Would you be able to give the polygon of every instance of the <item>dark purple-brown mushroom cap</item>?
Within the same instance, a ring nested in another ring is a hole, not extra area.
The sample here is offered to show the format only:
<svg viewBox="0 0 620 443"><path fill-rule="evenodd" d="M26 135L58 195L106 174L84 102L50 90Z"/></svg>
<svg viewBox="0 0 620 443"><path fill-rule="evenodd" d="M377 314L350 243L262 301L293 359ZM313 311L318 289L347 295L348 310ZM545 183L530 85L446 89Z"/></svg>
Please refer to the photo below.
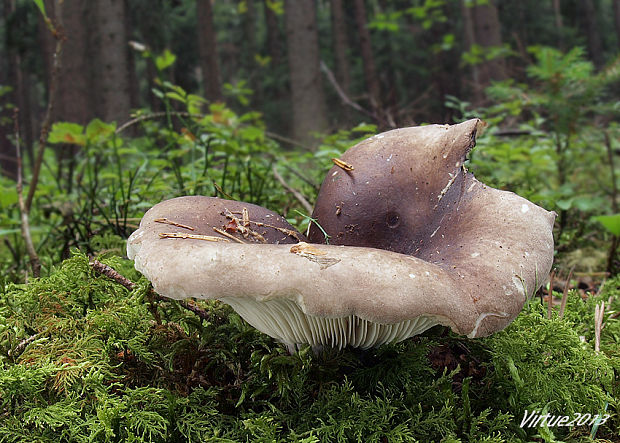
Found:
<svg viewBox="0 0 620 443"><path fill-rule="evenodd" d="M543 283L550 269L553 255L553 240L552 231L555 215L512 193L490 188L476 180L464 167L467 154L475 145L476 134L485 124L477 118L457 125L433 125L392 130L367 139L346 151L340 159L349 167L333 166L322 185L313 214L329 237L329 244L378 248L410 255L442 268L461 282L463 290L482 313L489 313L476 327L474 336L486 335L506 326L521 309L527 297ZM324 242L324 232L313 224L309 234L310 242Z"/></svg>

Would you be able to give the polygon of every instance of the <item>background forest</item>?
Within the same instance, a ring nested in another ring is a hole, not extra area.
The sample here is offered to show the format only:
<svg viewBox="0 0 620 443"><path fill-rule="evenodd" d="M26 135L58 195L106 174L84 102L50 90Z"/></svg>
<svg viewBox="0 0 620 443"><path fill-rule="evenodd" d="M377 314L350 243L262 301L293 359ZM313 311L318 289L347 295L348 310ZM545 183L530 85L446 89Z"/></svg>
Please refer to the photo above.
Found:
<svg viewBox="0 0 620 443"><path fill-rule="evenodd" d="M618 169L620 149L620 0L195 0L4 0L0 1L0 365L0 441L620 441L620 331ZM486 339L468 340L438 326L411 340L365 352L348 349L315 355L307 348L291 356L277 343L247 325L234 311L219 303L178 303L156 297L125 255L125 242L147 209L165 199L183 195L209 195L255 203L282 214L301 231L306 230L319 187L332 159L363 138L393 128L431 123L454 123L478 116L488 123L466 165L485 184L514 192L558 214L555 229L556 258L553 277L506 330ZM587 414L591 417L571 428L519 427L525 409L564 415ZM134 283L122 286L93 270L93 258L112 266ZM555 308L564 297L566 311Z"/></svg>

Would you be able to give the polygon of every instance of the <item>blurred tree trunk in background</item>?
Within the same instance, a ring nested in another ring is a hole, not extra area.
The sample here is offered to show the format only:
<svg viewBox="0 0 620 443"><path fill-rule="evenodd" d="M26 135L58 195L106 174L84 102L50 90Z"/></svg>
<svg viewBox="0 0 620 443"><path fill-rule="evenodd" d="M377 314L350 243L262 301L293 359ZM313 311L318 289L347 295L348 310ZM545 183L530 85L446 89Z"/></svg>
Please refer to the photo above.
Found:
<svg viewBox="0 0 620 443"><path fill-rule="evenodd" d="M9 55L10 50L9 18L14 11L14 1L8 0L4 0L0 5L1 11L0 18L2 21L2 26L5 32L2 36L3 43L0 54L0 85L10 85L11 91L5 90L0 97L0 174L16 179L16 172L17 168L15 147L10 139L13 129L13 110L7 105L10 103L17 103L16 98L16 94L15 61L13 56Z"/></svg>
<svg viewBox="0 0 620 443"><path fill-rule="evenodd" d="M593 0L582 0L578 2L578 14L583 28L587 38L587 46L589 54L596 67L601 67L603 64L603 57L601 37L598 28L595 4Z"/></svg>
<svg viewBox="0 0 620 443"><path fill-rule="evenodd" d="M89 13L87 9L89 2L85 0L47 0L45 4L49 16L61 22L64 29L66 38L61 56L60 69L58 73L58 88L54 102L53 116L52 121L68 121L81 124L85 124L95 117L92 76L91 69L93 65L92 55L89 51L88 44L91 29L87 21ZM55 40L46 27L42 26L43 37L46 41L46 51L48 86L51 73L52 59L54 55Z"/></svg>
<svg viewBox="0 0 620 443"><path fill-rule="evenodd" d="M347 34L347 25L342 0L331 0L330 4L331 8L332 44L334 53L335 71L335 77L344 94L350 96L351 78L348 56L349 48ZM351 118L351 112L349 107L343 107L343 113L344 120L343 124L348 124Z"/></svg>
<svg viewBox="0 0 620 443"><path fill-rule="evenodd" d="M126 13L124 0L99 0L95 2L89 2L86 11L93 24L91 28L92 46L89 51L95 58L97 67L92 74L95 81L93 94L96 115L105 121L116 121L119 125L129 119L131 105L130 100L130 79L128 63L129 46L126 31Z"/></svg>
<svg viewBox="0 0 620 443"><path fill-rule="evenodd" d="M2 70L4 79L0 79L0 84L10 86L3 96L4 108L0 116L0 168L7 176L16 177L16 152L12 141L8 140L7 137L12 137L14 132L13 109L7 108L6 104L10 103L19 109L19 127L22 153L32 161L32 147L34 138L33 119L31 108L31 82L30 75L25 68L23 58L27 51L22 38L26 32L27 5L21 4L13 0L3 0L2 6L5 23L4 47L6 51L3 55L5 66Z"/></svg>
<svg viewBox="0 0 620 443"><path fill-rule="evenodd" d="M613 0L613 8L614 22L615 32L616 30L617 47L620 47L620 0Z"/></svg>
<svg viewBox="0 0 620 443"><path fill-rule="evenodd" d="M141 106L140 99L139 82L136 70L136 66L134 56L134 51L130 49L126 49L128 73L129 73L129 100L131 110ZM129 7L129 0L124 0L125 6L125 32L127 43L127 45L134 33L134 26ZM127 130L131 133L135 130L131 128Z"/></svg>
<svg viewBox="0 0 620 443"><path fill-rule="evenodd" d="M311 146L317 144L312 132L322 132L327 130L326 108L321 78L318 34L316 16L316 4L314 0L285 0L285 6L286 26L290 83L293 117L293 137L305 145Z"/></svg>
<svg viewBox="0 0 620 443"><path fill-rule="evenodd" d="M197 12L198 45L201 71L205 98L210 101L217 101L222 100L222 92L221 88L219 64L216 41L216 36L213 19L213 14L211 0L198 0L196 4Z"/></svg>
<svg viewBox="0 0 620 443"><path fill-rule="evenodd" d="M258 53L257 47L256 22L256 10L254 0L240 0L240 4L242 12L241 17L243 34L241 60L243 72L243 77L248 83L249 88L254 92L250 98L252 107L261 107L263 90L260 84L260 75L257 62L255 57Z"/></svg>
<svg viewBox="0 0 620 443"><path fill-rule="evenodd" d="M460 12L457 8L453 8L451 4L447 3L442 7L443 13L447 19L436 23L431 27L430 32L431 40L427 42L427 46L431 49L432 56L431 61L431 79L433 86L434 97L433 102L438 103L440 113L432 120L434 121L447 123L452 121L454 116L454 109L445 106L447 96L457 97L461 96L461 81L462 71L460 67L460 52L456 50L455 44L451 49L439 50L432 50L433 46L433 42L440 42L446 36L450 35L455 36L458 31L457 23Z"/></svg>
<svg viewBox="0 0 620 443"><path fill-rule="evenodd" d="M57 90L53 93L55 97L50 97L49 88L56 42L50 32L45 25L39 27L45 42L45 54L47 70L48 101L53 101L53 105L51 122L67 121L85 125L96 116L95 105L95 95L92 69L96 66L101 69L96 63L97 58L90 53L89 40L92 36L92 30L88 21L89 15L92 11L88 10L89 0L45 0L47 15L64 31L65 40L60 58L60 63L58 73ZM57 182L65 186L64 190L68 193L72 192L75 161L78 148L75 144L62 145L55 145L59 166L57 170Z"/></svg>
<svg viewBox="0 0 620 443"><path fill-rule="evenodd" d="M348 95L350 90L351 79L349 65L347 57L349 47L347 39L347 30L342 0L331 0L332 35L335 65L335 74L338 82L344 93Z"/></svg>
<svg viewBox="0 0 620 443"><path fill-rule="evenodd" d="M492 0L473 0L469 2L462 2L465 35L469 51L475 45L480 47L484 51L490 48L502 47L501 28L497 9ZM481 104L484 99L484 89L489 86L492 80L502 80L506 78L506 71L504 58L496 57L490 60L482 59L472 70L474 104Z"/></svg>
<svg viewBox="0 0 620 443"><path fill-rule="evenodd" d="M282 61L282 37L278 23L278 17L270 5L271 1L269 0L263 0L267 38L267 49L268 53L271 58L271 66L278 66Z"/></svg>
<svg viewBox="0 0 620 443"><path fill-rule="evenodd" d="M562 50L564 46L563 41L563 19L561 9L561 0L552 0L552 9L553 7L555 25L558 36L558 47Z"/></svg>
<svg viewBox="0 0 620 443"><path fill-rule="evenodd" d="M357 30L363 65L364 77L369 96L369 100L372 108L378 115L381 108L381 89L379 79L376 70L369 31L367 25L367 20L365 4L364 0L354 0L354 8Z"/></svg>
<svg viewBox="0 0 620 443"><path fill-rule="evenodd" d="M613 0L613 6L614 22L617 39L617 47L620 47L620 0Z"/></svg>

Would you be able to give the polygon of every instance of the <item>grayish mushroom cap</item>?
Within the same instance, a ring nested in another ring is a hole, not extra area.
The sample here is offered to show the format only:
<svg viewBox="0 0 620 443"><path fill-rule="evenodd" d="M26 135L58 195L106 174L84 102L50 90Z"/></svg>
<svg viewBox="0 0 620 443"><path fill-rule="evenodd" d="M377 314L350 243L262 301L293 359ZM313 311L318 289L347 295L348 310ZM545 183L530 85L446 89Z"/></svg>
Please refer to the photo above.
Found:
<svg viewBox="0 0 620 443"><path fill-rule="evenodd" d="M517 316L526 300L543 282L551 267L553 256L552 229L555 215L512 193L489 188L464 171L462 164L473 143L480 122L476 120L453 126L431 126L398 130L396 143L384 142L393 135L376 136L360 144L378 152L377 147L405 157L408 150L424 158L440 152L439 166L428 160L429 187L425 188L420 201L429 201L418 211L410 209L409 220L417 222L421 232L403 236L403 247L395 248L391 239L384 250L379 247L309 244L292 235L263 242L210 241L198 238L161 235L188 229L156 221L162 219L181 224L181 213L201 214L201 209L181 198L160 203L146 213L138 229L128 240L128 256L135 260L135 267L148 278L157 292L167 297L217 299L229 304L253 326L288 345L307 343L314 345L371 347L408 338L438 324L451 327L455 332L472 337L485 336L504 328ZM248 204L201 197L206 201L217 200L219 205L237 204L236 212L241 215L245 206L251 221L253 211ZM352 180L365 174L362 162L355 164L342 181ZM339 203L338 189L331 189L332 202L318 201L316 208ZM293 228L282 223L275 231L280 235ZM407 197L415 195L404 193L401 205L405 208ZM383 235L393 239L391 228ZM420 238L425 246L416 252ZM419 174L410 178L417 184Z"/></svg>

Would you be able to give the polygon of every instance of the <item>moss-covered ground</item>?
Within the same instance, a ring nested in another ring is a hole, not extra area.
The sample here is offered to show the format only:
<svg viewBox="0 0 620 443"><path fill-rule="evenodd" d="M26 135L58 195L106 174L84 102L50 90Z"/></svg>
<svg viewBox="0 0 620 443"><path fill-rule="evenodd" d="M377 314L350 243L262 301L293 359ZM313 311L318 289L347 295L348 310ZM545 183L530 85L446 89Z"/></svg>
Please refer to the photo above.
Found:
<svg viewBox="0 0 620 443"><path fill-rule="evenodd" d="M536 297L506 330L486 339L468 340L438 326L415 338L374 350L328 350L316 356L307 348L291 356L276 342L252 328L225 305L215 302L199 303L210 315L207 322L173 301L152 301L148 296L148 283L135 272L132 262L112 256L102 260L139 285L132 291L93 271L86 256L77 253L49 276L23 285L0 282L0 442L209 441L302 441L306 442L359 441L363 442L434 441L454 442L505 441L620 441L619 393L620 353L620 280L609 280L599 295L583 298L571 292L564 317L546 318L546 307ZM525 413L582 418L583 425L520 427ZM602 300L607 304L599 354L594 349L594 310ZM595 423L595 415L609 416L603 424Z"/></svg>

